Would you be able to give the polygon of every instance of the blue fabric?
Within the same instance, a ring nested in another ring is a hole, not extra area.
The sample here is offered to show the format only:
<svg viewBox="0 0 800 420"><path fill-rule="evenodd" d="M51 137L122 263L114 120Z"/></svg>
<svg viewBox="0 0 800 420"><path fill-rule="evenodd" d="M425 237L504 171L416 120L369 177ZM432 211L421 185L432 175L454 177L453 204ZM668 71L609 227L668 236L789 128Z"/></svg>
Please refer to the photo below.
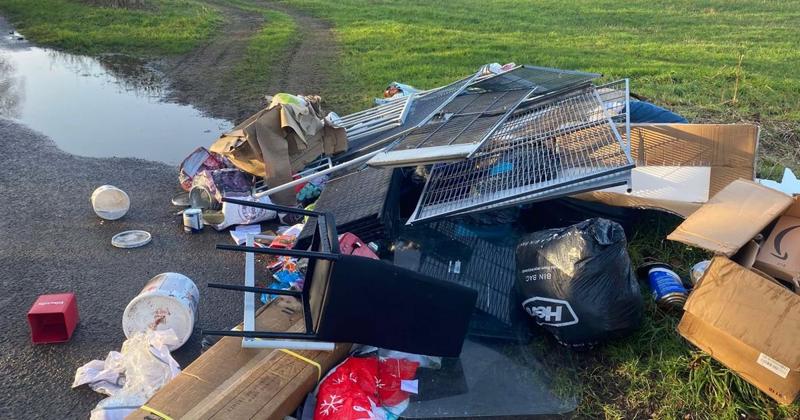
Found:
<svg viewBox="0 0 800 420"><path fill-rule="evenodd" d="M651 103L643 101L632 101L630 103L630 123L688 123L687 119L680 115L663 108L657 106Z"/></svg>

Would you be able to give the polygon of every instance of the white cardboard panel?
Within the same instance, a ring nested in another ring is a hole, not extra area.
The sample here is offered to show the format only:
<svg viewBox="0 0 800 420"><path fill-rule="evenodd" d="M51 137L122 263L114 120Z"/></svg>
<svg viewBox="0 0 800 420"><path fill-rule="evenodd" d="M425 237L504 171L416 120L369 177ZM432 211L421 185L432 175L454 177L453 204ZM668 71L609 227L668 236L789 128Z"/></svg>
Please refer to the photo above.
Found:
<svg viewBox="0 0 800 420"><path fill-rule="evenodd" d="M710 178L711 167L671 166L644 166L634 168L631 172L632 191L629 195L642 198L698 203L703 203L709 200ZM610 192L628 195L626 186L618 186L601 190L605 192Z"/></svg>

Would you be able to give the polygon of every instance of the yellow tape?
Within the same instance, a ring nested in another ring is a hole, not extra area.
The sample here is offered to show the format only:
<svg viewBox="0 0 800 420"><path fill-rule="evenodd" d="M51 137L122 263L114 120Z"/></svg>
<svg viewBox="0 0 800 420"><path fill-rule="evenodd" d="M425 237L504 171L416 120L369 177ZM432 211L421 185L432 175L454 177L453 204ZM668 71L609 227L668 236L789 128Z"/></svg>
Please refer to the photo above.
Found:
<svg viewBox="0 0 800 420"><path fill-rule="evenodd" d="M173 420L172 418L165 414L146 405L142 405L140 408L143 410L160 417L164 419L165 420Z"/></svg>
<svg viewBox="0 0 800 420"><path fill-rule="evenodd" d="M295 357L312 365L316 367L318 371L318 383L321 379L322 368L320 364L313 360L305 357L295 352L291 351L287 349L278 349L285 353Z"/></svg>

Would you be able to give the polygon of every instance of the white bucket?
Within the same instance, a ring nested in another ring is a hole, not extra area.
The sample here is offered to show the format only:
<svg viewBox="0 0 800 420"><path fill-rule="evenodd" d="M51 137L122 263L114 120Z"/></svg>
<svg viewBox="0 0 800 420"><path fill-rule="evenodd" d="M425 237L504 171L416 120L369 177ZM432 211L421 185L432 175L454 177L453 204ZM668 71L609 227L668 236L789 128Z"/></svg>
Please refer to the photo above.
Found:
<svg viewBox="0 0 800 420"><path fill-rule="evenodd" d="M127 338L133 333L153 329L157 330L172 329L179 339L179 345L169 347L171 352L185 343L192 336L199 297L199 290L190 278L178 273L162 273L152 278L135 298L127 306L123 315L123 330Z"/></svg>
<svg viewBox="0 0 800 420"><path fill-rule="evenodd" d="M91 197L92 206L96 214L100 217L107 220L115 220L124 216L130 208L130 200L128 195L123 190L111 185L103 185L94 190Z"/></svg>

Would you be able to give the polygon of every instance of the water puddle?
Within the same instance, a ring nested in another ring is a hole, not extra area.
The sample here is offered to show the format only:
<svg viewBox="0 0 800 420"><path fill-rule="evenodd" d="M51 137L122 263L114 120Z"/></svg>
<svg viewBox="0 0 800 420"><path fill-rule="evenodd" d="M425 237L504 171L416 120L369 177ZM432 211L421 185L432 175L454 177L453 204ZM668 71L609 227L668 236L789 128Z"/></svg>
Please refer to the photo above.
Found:
<svg viewBox="0 0 800 420"><path fill-rule="evenodd" d="M165 86L161 76L138 61L122 56L110 56L97 59L34 46L5 29L0 34L0 116L13 119L53 139L62 150L72 154L94 157L132 157L177 164L196 147L210 144L223 132L231 128L232 124L225 120L209 118L190 106L164 102ZM7 28L0 17L0 30Z"/></svg>

